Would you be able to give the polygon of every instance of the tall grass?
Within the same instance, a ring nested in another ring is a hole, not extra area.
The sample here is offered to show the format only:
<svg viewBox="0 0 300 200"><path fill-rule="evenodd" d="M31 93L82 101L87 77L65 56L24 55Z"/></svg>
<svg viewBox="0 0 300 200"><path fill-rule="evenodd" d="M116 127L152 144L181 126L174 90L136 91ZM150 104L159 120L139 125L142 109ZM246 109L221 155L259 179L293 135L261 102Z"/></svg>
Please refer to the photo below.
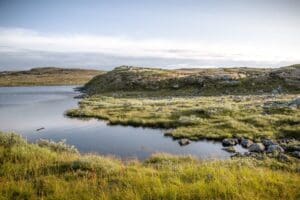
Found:
<svg viewBox="0 0 300 200"><path fill-rule="evenodd" d="M115 158L92 155L82 155L68 151L55 151L51 146L43 145L42 147L35 144L29 144L17 135L0 133L0 199L109 199L227 199L300 199L300 186L299 161L287 164L268 159L264 160L240 159L221 161L201 161L191 157L178 157L165 154L154 155L144 162L133 160L123 162Z"/></svg>

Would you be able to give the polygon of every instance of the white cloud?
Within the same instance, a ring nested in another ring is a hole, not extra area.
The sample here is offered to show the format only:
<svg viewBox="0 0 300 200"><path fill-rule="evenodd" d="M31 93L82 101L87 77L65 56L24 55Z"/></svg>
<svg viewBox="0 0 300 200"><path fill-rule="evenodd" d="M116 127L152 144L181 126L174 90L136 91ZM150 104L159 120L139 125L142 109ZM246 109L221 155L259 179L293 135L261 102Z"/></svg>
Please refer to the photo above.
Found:
<svg viewBox="0 0 300 200"><path fill-rule="evenodd" d="M297 54L300 50L300 46L287 46L283 44L247 44L247 41L243 44L221 43L216 44L203 41L175 41L163 39L139 39L120 37L114 37L94 35L52 35L42 34L32 30L0 28L0 53L16 53L24 51L75 54L79 53L90 54L99 54L120 57L145 58L173 59L196 60L208 60L221 62L222 60L226 61L230 60L234 62L240 61L263 62L277 63L282 62L290 62L292 63L299 62L299 58Z"/></svg>

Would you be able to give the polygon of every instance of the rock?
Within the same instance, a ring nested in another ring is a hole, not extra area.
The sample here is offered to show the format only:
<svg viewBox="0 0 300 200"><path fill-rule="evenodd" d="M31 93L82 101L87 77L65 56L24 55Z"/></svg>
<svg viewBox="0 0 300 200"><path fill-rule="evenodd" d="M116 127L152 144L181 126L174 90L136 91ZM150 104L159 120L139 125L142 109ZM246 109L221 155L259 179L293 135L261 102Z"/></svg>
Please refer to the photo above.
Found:
<svg viewBox="0 0 300 200"><path fill-rule="evenodd" d="M275 141L268 139L264 139L263 141L262 139L262 143L265 144L263 145L267 147L272 145L276 145L277 143Z"/></svg>
<svg viewBox="0 0 300 200"><path fill-rule="evenodd" d="M36 131L40 131L46 128L42 127L37 129L36 130Z"/></svg>
<svg viewBox="0 0 300 200"><path fill-rule="evenodd" d="M177 89L179 88L179 84L176 84L172 85L172 88Z"/></svg>
<svg viewBox="0 0 300 200"><path fill-rule="evenodd" d="M244 155L239 152L236 152L238 153L233 153L235 154L231 155L231 158L238 157L244 157Z"/></svg>
<svg viewBox="0 0 300 200"><path fill-rule="evenodd" d="M164 134L164 136L172 136L172 131L166 131Z"/></svg>
<svg viewBox="0 0 300 200"><path fill-rule="evenodd" d="M73 98L75 99L83 99L88 97L88 95L86 94L80 94L82 95L78 95Z"/></svg>
<svg viewBox="0 0 300 200"><path fill-rule="evenodd" d="M289 162L290 160L290 159L287 155L280 153L278 157L278 161L279 160L283 162Z"/></svg>
<svg viewBox="0 0 300 200"><path fill-rule="evenodd" d="M245 148L249 148L253 143L251 140L247 139L242 139L241 142L241 146Z"/></svg>
<svg viewBox="0 0 300 200"><path fill-rule="evenodd" d="M272 145L271 145L267 147L267 153L272 153L279 152L283 153L284 151L284 149L280 146L276 144Z"/></svg>
<svg viewBox="0 0 300 200"><path fill-rule="evenodd" d="M291 155L295 157L300 159L300 151L294 151L294 153L293 151Z"/></svg>
<svg viewBox="0 0 300 200"><path fill-rule="evenodd" d="M230 153L235 153L236 151L236 149L232 146L228 146L230 147L225 147L221 149L224 150Z"/></svg>
<svg viewBox="0 0 300 200"><path fill-rule="evenodd" d="M178 143L182 146L184 146L190 144L190 140L186 139L180 139Z"/></svg>
<svg viewBox="0 0 300 200"><path fill-rule="evenodd" d="M296 108L300 108L300 97L297 98L291 102L290 101L289 106L296 107Z"/></svg>
<svg viewBox="0 0 300 200"><path fill-rule="evenodd" d="M237 144L238 144L238 140L236 139L223 139L222 144L224 146L233 146Z"/></svg>
<svg viewBox="0 0 300 200"><path fill-rule="evenodd" d="M265 150L265 146L261 143L254 143L249 147L249 151L252 152L263 152Z"/></svg>

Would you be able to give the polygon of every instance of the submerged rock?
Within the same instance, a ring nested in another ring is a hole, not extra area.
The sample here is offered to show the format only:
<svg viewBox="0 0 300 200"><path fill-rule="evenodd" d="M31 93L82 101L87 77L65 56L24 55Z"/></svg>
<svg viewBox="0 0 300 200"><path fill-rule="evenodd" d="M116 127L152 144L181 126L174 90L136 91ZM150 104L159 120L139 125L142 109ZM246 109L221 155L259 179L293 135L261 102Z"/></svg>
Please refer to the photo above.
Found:
<svg viewBox="0 0 300 200"><path fill-rule="evenodd" d="M190 144L190 140L186 139L180 139L178 143L182 146L184 146Z"/></svg>
<svg viewBox="0 0 300 200"><path fill-rule="evenodd" d="M221 149L225 151L226 151L230 153L235 153L236 151L236 149L232 146L228 146L230 147L225 147Z"/></svg>
<svg viewBox="0 0 300 200"><path fill-rule="evenodd" d="M249 151L252 152L263 152L265 150L265 146L261 143L254 143L249 147Z"/></svg>
<svg viewBox="0 0 300 200"><path fill-rule="evenodd" d="M253 143L251 140L247 139L242 139L241 142L241 146L245 148L249 148Z"/></svg>
<svg viewBox="0 0 300 200"><path fill-rule="evenodd" d="M267 153L272 153L279 152L283 153L284 151L284 149L280 146L276 144L268 146L267 151Z"/></svg>
<svg viewBox="0 0 300 200"><path fill-rule="evenodd" d="M222 144L224 146L233 146L237 144L238 144L238 140L236 139L223 139Z"/></svg>

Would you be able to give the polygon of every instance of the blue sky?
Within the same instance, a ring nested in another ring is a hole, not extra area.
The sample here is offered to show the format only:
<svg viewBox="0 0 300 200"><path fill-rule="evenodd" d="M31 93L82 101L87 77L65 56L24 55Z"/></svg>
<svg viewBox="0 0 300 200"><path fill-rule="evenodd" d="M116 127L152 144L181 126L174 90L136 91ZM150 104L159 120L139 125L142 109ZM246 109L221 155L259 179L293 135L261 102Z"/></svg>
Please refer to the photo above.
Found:
<svg viewBox="0 0 300 200"><path fill-rule="evenodd" d="M121 64L170 68L183 67L193 67L268 66L275 67L300 62L299 54L300 50L300 1L296 0L196 0L112 0L108 1L60 0L0 0L0 70L26 69L39 66L55 66L110 69Z"/></svg>

